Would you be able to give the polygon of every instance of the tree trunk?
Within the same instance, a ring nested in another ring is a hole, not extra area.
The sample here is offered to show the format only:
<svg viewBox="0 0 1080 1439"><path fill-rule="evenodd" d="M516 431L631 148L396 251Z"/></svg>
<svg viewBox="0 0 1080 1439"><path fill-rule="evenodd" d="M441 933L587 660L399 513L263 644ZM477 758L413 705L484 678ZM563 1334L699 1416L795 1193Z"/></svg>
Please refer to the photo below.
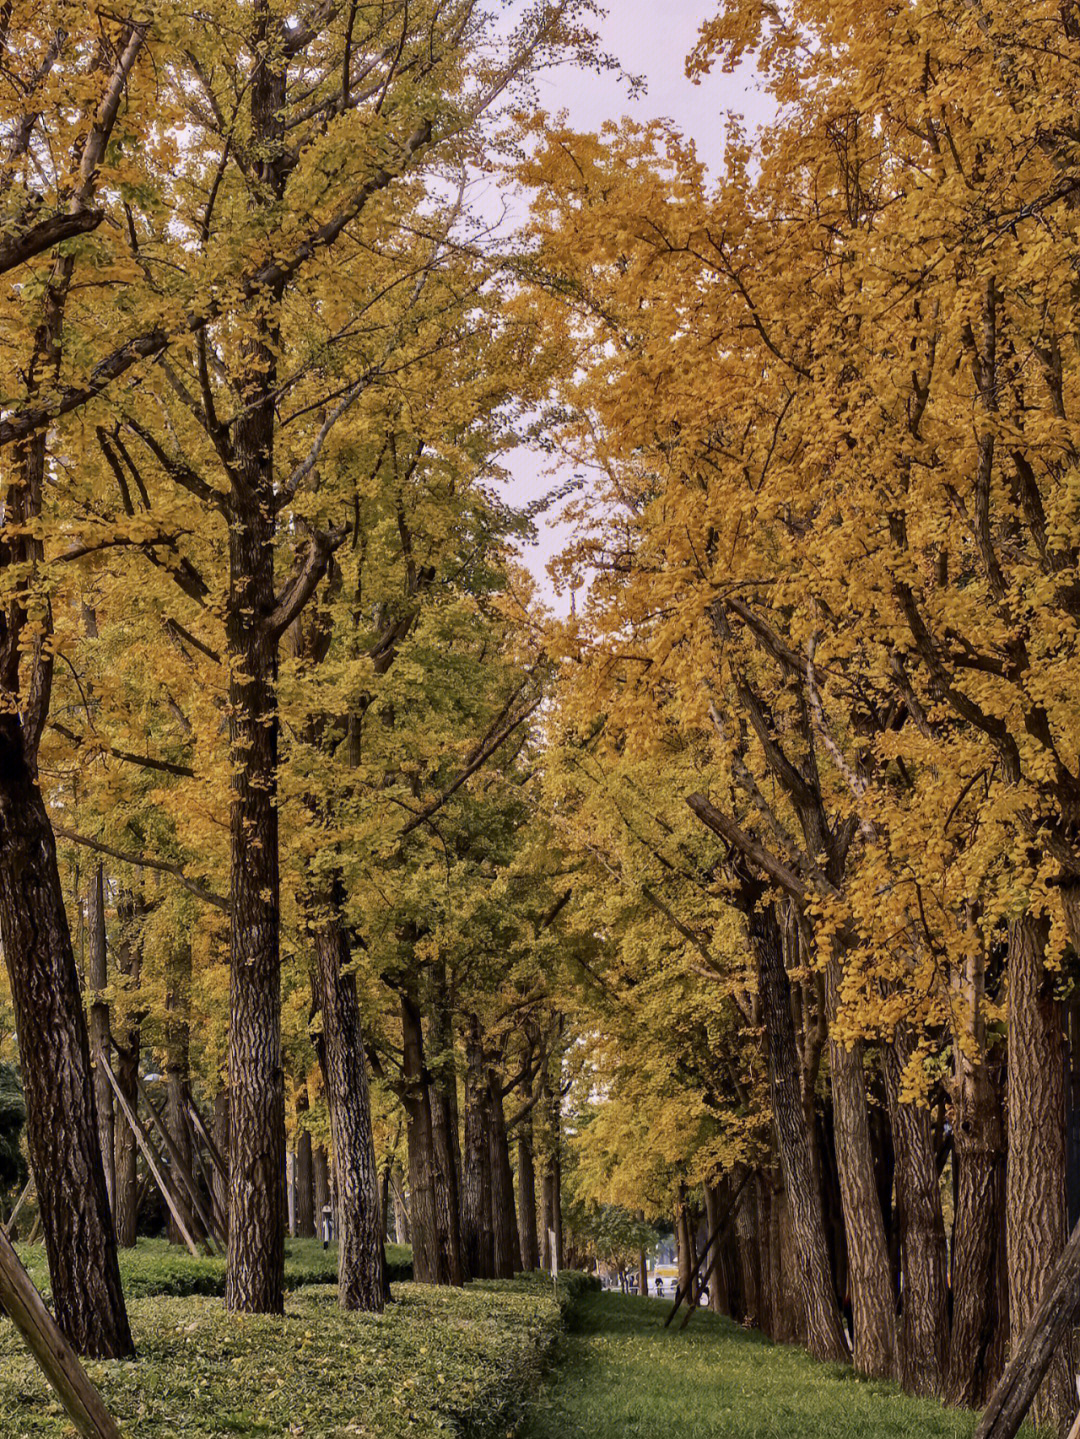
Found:
<svg viewBox="0 0 1080 1439"><path fill-rule="evenodd" d="M190 945L178 937L170 946L166 962L166 1058L167 1102L166 1125L188 1173L192 1172L192 1140L185 1099L190 1073L190 1042L189 1015L192 959ZM174 1185L177 1204L186 1228L192 1233L196 1222L182 1184L178 1180ZM176 1221L170 1216L169 1241L176 1246L185 1242Z"/></svg>
<svg viewBox="0 0 1080 1439"><path fill-rule="evenodd" d="M750 1327L764 1329L760 1298L761 1286L761 1240L758 1219L760 1207L759 1192L765 1180L759 1173L751 1180L750 1187L739 1209L736 1221L736 1250L739 1273L739 1286L742 1303L741 1320Z"/></svg>
<svg viewBox="0 0 1080 1439"><path fill-rule="evenodd" d="M230 1133L230 1218L225 1299L229 1311L281 1314L283 1307L285 1204L284 1080L280 1024L279 845L277 790L279 719L276 700L279 635L271 622L276 603L274 552L277 496L274 471L277 365L280 343L277 314L285 281L261 297L252 328L241 346L229 511L229 586L225 601L230 755L233 769L230 826L231 971L229 1045ZM272 22L268 0L252 4L252 50L261 60L252 68L249 96L254 171L253 202L266 208L267 220L283 196L288 172L283 159L287 62L265 59Z"/></svg>
<svg viewBox="0 0 1080 1439"><path fill-rule="evenodd" d="M835 1038L835 1023L839 1005L840 963L833 958L826 973L830 1033L829 1054L833 1107L833 1126L845 1233L849 1284L852 1303L853 1360L857 1370L874 1377L893 1377L896 1372L896 1297L893 1289L882 1214L878 1198L870 1136L861 1043L845 1044Z"/></svg>
<svg viewBox="0 0 1080 1439"><path fill-rule="evenodd" d="M400 990L403 1037L403 1100L406 1108L411 1206L410 1225L412 1236L415 1280L422 1283L445 1285L464 1283L459 1250L452 1246L448 1218L448 1185L438 1166L431 1107L431 1089L425 1061L421 1016L413 985L407 979Z"/></svg>
<svg viewBox="0 0 1080 1439"><path fill-rule="evenodd" d="M489 1143L494 1241L494 1272L496 1278L512 1278L519 1268L519 1244L513 1182L500 1077L494 1068L489 1068L488 1075L490 1095L488 1139Z"/></svg>
<svg viewBox="0 0 1080 1439"><path fill-rule="evenodd" d="M563 1269L563 1238L561 1192L561 1097L558 1074L553 1081L549 1067L544 1073L542 1082L545 1089L541 1099L544 1134L544 1153L541 1192L542 1232L540 1236L542 1267L549 1272Z"/></svg>
<svg viewBox="0 0 1080 1439"><path fill-rule="evenodd" d="M820 1194L814 1171L812 1150L803 1112L799 1061L796 1048L788 979L782 960L781 933L773 905L752 908L748 918L751 943L757 964L759 990L769 1043L769 1086L785 1188L790 1209L799 1284L806 1315L808 1346L816 1358L844 1361L848 1356L831 1274Z"/></svg>
<svg viewBox="0 0 1080 1439"><path fill-rule="evenodd" d="M954 1040L955 1070L950 1117L956 1189L950 1284L953 1307L945 1394L949 1403L970 1409L982 1404L998 1381L1003 1348L1001 1331L1006 1326L997 1299L996 1274L999 1238L1004 1221L1004 1137L998 1081L989 1069L985 1052L983 954L976 944L955 983L954 1011L960 1015L961 1030Z"/></svg>
<svg viewBox="0 0 1080 1439"><path fill-rule="evenodd" d="M120 1280L115 1237L99 1140L87 1028L56 858L55 843L41 791L26 755L20 717L0 713L0 932L14 1006L27 1110L27 1138L49 1263L54 1313L61 1330L79 1353L102 1358L127 1356L133 1349Z"/></svg>
<svg viewBox="0 0 1080 1439"><path fill-rule="evenodd" d="M395 1166L392 1176L392 1186L394 1221L394 1240L399 1245L409 1245L409 1234L408 1215L404 1195L404 1175L400 1167Z"/></svg>
<svg viewBox="0 0 1080 1439"><path fill-rule="evenodd" d="M326 1098L330 1115L338 1195L337 1234L339 1249L339 1302L344 1309L381 1312L386 1289L384 1246L381 1231L377 1166L373 1139L367 1066L355 976L348 971L349 947L340 919L340 895L334 895L332 907L314 929L319 1004L322 1014L322 1049Z"/></svg>
<svg viewBox="0 0 1080 1439"><path fill-rule="evenodd" d="M213 1137L219 1153L227 1166L230 1149L229 1136L229 1092L227 1087L221 1087L214 1096L213 1117ZM215 1168L213 1172L213 1181L219 1209L225 1220L227 1233L229 1225L229 1187L227 1175L223 1176Z"/></svg>
<svg viewBox="0 0 1080 1439"><path fill-rule="evenodd" d="M141 1013L135 999L141 980L141 939L142 905L128 889L120 895L118 905L117 979L125 991L124 1019L113 1016L113 1036L116 1048L115 1076L120 1090L133 1112L137 1112L139 1102L137 1080L141 1051ZM136 1139L122 1113L116 1117L115 1134L116 1198L115 1221L118 1244L123 1248L132 1248L136 1244L139 1205L138 1150Z"/></svg>
<svg viewBox="0 0 1080 1439"><path fill-rule="evenodd" d="M684 1299L689 1295L692 1272L694 1265L690 1232L690 1212L686 1197L686 1186L680 1183L675 1218L675 1229L677 1252L678 1289Z"/></svg>
<svg viewBox="0 0 1080 1439"><path fill-rule="evenodd" d="M88 899L89 959L87 985L92 995L90 1010L90 1049L94 1072L94 1089L97 1112L99 1140L110 1207L115 1217L116 1199L115 1132L115 1113L112 1089L96 1061L99 1054L110 1055L110 1007L103 995L108 983L104 869L99 863L93 870Z"/></svg>
<svg viewBox="0 0 1080 1439"><path fill-rule="evenodd" d="M519 1121L517 1139L518 1217L520 1257L522 1269L527 1272L539 1269L540 1263L537 1223L535 1171L533 1155L533 1135L532 1110ZM531 1085L522 1092L524 1101L527 1105L531 1099Z"/></svg>
<svg viewBox="0 0 1080 1439"><path fill-rule="evenodd" d="M462 1162L458 1133L457 1077L452 1015L445 968L440 961L433 968L431 979L431 1041L432 1061L428 1070L433 1137L435 1150L435 1198L439 1231L446 1249L450 1283L457 1284L464 1282L461 1229L461 1178Z"/></svg>
<svg viewBox="0 0 1080 1439"><path fill-rule="evenodd" d="M316 1236L322 1236L323 1211L330 1203L329 1163L326 1149L317 1145L313 1150L312 1166L313 1170L314 1205Z"/></svg>
<svg viewBox="0 0 1080 1439"><path fill-rule="evenodd" d="M911 1393L923 1395L943 1394L948 1317L946 1247L938 1176L930 1115L925 1109L899 1100L902 1075L913 1050L906 1026L898 1025L892 1042L883 1046L885 1076L895 1152L896 1215L899 1230L902 1289L900 1337L900 1370L903 1386Z"/></svg>
<svg viewBox="0 0 1080 1439"><path fill-rule="evenodd" d="M464 1148L461 1199L461 1229L464 1266L469 1279L484 1279L494 1277L494 1240L491 1211L491 1170L488 1131L489 1096L480 1027L474 1014L469 1019L465 1032L466 1069L465 1084Z"/></svg>
<svg viewBox="0 0 1080 1439"><path fill-rule="evenodd" d="M310 1238L316 1236L313 1177L313 1151L310 1131L302 1127L299 1131L296 1144L296 1226L298 1238ZM302 1119L309 1107L306 1084L297 1103L298 1119Z"/></svg>
<svg viewBox="0 0 1080 1439"><path fill-rule="evenodd" d="M1041 918L1028 914L1010 924L1008 963L1008 1156L1006 1170L1006 1205L1010 1325L1014 1349L1028 1327L1046 1286L1047 1277L1061 1255L1066 1239L1065 1116L1063 1033L1060 1009L1051 992L1043 966L1049 926ZM1076 1406L1072 1380L1072 1345L1067 1335L1053 1358L1035 1400L1032 1416L1036 1424L1054 1428L1069 1420Z"/></svg>

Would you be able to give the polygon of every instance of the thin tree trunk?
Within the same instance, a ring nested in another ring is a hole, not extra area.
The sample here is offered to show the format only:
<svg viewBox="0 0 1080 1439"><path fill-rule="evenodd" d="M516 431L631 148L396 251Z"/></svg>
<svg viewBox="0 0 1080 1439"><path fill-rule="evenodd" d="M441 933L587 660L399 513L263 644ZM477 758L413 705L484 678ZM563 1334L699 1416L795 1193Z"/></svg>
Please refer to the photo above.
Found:
<svg viewBox="0 0 1080 1439"><path fill-rule="evenodd" d="M811 1141L806 1129L788 980L782 958L781 931L773 905L753 908L748 917L751 945L757 963L759 991L769 1043L769 1085L785 1188L790 1208L799 1285L806 1314L808 1346L815 1357L843 1362L848 1357L829 1262L820 1194L814 1171Z"/></svg>
<svg viewBox="0 0 1080 1439"><path fill-rule="evenodd" d="M949 1403L972 1409L982 1404L997 1383L1003 1348L999 1331L1004 1327L997 1299L996 1267L999 1238L1004 1219L1004 1139L1000 1095L985 1058L983 954L976 945L957 978L954 1008L961 1015L962 1030L954 1042L955 1075L950 1116L956 1184L950 1287L953 1307L945 1393Z"/></svg>
<svg viewBox="0 0 1080 1439"><path fill-rule="evenodd" d="M406 1110L411 1205L410 1224L412 1235L415 1277L418 1282L437 1284L461 1284L463 1280L459 1249L452 1248L448 1223L448 1187L443 1176L439 1173L431 1109L431 1089L425 1061L421 1015L413 986L407 982L402 986L401 1003L403 1038L403 1097Z"/></svg>
<svg viewBox="0 0 1080 1439"><path fill-rule="evenodd" d="M141 1051L141 1010L136 1001L141 979L141 928L144 907L129 889L118 897L118 942L116 948L117 981L124 991L123 1020L113 1016L113 1034L116 1050L115 1076L121 1092L133 1112L138 1110L138 1075ZM122 1113L117 1115L115 1130L116 1202L115 1220L118 1244L123 1248L132 1248L136 1245L140 1200L137 1141Z"/></svg>
<svg viewBox="0 0 1080 1439"><path fill-rule="evenodd" d="M317 1145L313 1150L313 1176L315 1223L317 1236L321 1236L325 1206L330 1204L329 1164L326 1149Z"/></svg>
<svg viewBox="0 0 1080 1439"><path fill-rule="evenodd" d="M535 1170L533 1155L533 1131L532 1110L519 1121L517 1141L518 1213L519 1241L521 1266L526 1273L540 1268L540 1262L537 1222ZM530 1085L523 1092L523 1101L528 1104L532 1096Z"/></svg>
<svg viewBox="0 0 1080 1439"><path fill-rule="evenodd" d="M493 1067L488 1072L490 1094L488 1139L490 1150L492 1209L494 1233L494 1272L496 1278L512 1278L519 1268L519 1247L512 1172L506 1128L500 1076Z"/></svg>
<svg viewBox="0 0 1080 1439"><path fill-rule="evenodd" d="M491 1221L491 1176L490 1153L487 1138L489 1099L481 1033L477 1017L469 1016L465 1031L466 1073L465 1082L464 1148L461 1199L461 1229L464 1265L468 1277L484 1279L494 1277L494 1239Z"/></svg>
<svg viewBox="0 0 1080 1439"><path fill-rule="evenodd" d="M386 1294L385 1255L381 1229L377 1167L372 1129L368 1074L355 976L348 970L349 948L340 919L340 895L333 896L333 905L314 930L322 1029L325 1090L330 1116L338 1195L337 1230L339 1249L339 1303L345 1309L381 1312Z"/></svg>
<svg viewBox="0 0 1080 1439"><path fill-rule="evenodd" d="M885 1076L895 1152L896 1209L900 1240L902 1295L900 1335L900 1373L905 1389L917 1395L943 1394L948 1319L946 1246L937 1167L930 1114L915 1104L900 1102L901 1077L913 1051L906 1026L898 1024L893 1041L883 1046Z"/></svg>
<svg viewBox="0 0 1080 1439"><path fill-rule="evenodd" d="M296 1225L298 1238L310 1238L315 1236L315 1217L313 1175L313 1155L311 1134L307 1128L301 1126L296 1143ZM305 1084L297 1101L298 1119L302 1120L309 1107L308 1091Z"/></svg>
<svg viewBox="0 0 1080 1439"><path fill-rule="evenodd" d="M409 1232L408 1215L403 1191L404 1187L404 1175L400 1167L395 1167L392 1177L392 1186L394 1217L394 1239L397 1244L403 1246L409 1244Z"/></svg>
<svg viewBox="0 0 1080 1439"><path fill-rule="evenodd" d="M1049 926L1041 918L1028 914L1010 924L1008 963L1008 1158L1006 1167L1009 1304L1012 1341L1015 1348L1030 1323L1066 1241L1065 1115L1063 1033L1060 1009L1052 995L1043 966ZM1067 1336L1056 1352L1034 1402L1032 1417L1037 1424L1055 1428L1069 1421L1076 1406L1073 1384L1072 1344Z"/></svg>
<svg viewBox="0 0 1080 1439"><path fill-rule="evenodd" d="M166 963L166 1031L167 1127L188 1173L192 1168L192 1140L185 1100L190 1074L190 1042L189 1015L192 959L190 944L179 937L169 946ZM176 1183L175 1192L182 1219L189 1232L194 1233L195 1219L181 1185ZM175 1219L170 1216L169 1239L174 1246L185 1242Z"/></svg>
<svg viewBox="0 0 1080 1439"><path fill-rule="evenodd" d="M0 932L15 1012L27 1109L27 1138L48 1257L55 1318L77 1352L95 1357L123 1357L134 1352L121 1287L115 1238L98 1135L87 1027L56 859L55 843L41 791L26 756L20 717L0 713Z"/></svg>
<svg viewBox="0 0 1080 1439"><path fill-rule="evenodd" d="M96 1061L99 1054L110 1055L110 1007L103 994L108 984L104 869L99 863L93 868L88 900L89 959L87 985L92 995L90 1007L90 1049L94 1072L94 1089L97 1112L99 1140L110 1207L115 1217L116 1198L115 1135L115 1112L112 1089Z"/></svg>
<svg viewBox="0 0 1080 1439"><path fill-rule="evenodd" d="M843 1214L852 1309L853 1359L857 1369L872 1377L894 1377L897 1368L895 1302L883 1221L876 1187L863 1068L862 1044L854 1043L849 1046L834 1037L839 1001L840 965L835 958L828 965L826 977L830 1031L829 1056L833 1104L833 1127Z"/></svg>
<svg viewBox="0 0 1080 1439"><path fill-rule="evenodd" d="M214 1096L213 1115L213 1137L217 1148L227 1167L230 1149L229 1138L229 1092L227 1087L221 1087ZM224 1216L227 1234L229 1224L229 1187L227 1175L223 1176L214 1168L212 1180L220 1212Z"/></svg>

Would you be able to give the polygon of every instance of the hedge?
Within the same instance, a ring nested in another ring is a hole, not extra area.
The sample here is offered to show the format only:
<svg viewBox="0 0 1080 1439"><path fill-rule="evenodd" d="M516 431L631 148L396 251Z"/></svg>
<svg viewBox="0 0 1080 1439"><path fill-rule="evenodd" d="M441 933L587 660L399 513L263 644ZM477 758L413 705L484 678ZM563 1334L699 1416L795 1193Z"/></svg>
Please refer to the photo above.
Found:
<svg viewBox="0 0 1080 1439"><path fill-rule="evenodd" d="M321 1439L368 1436L372 1439L427 1439L454 1434L472 1439L502 1439L517 1426L554 1351L568 1305L583 1281L566 1275L555 1291L550 1280L530 1276L514 1281L471 1285L462 1291L399 1284L396 1300L381 1317L342 1312L332 1286L306 1286L290 1294L284 1318L227 1315L216 1296L132 1298L129 1310L139 1355L135 1362L90 1362L86 1367L130 1439L224 1439L228 1436L274 1435ZM0 1320L0 1435L21 1439L59 1439L71 1431L9 1323Z"/></svg>

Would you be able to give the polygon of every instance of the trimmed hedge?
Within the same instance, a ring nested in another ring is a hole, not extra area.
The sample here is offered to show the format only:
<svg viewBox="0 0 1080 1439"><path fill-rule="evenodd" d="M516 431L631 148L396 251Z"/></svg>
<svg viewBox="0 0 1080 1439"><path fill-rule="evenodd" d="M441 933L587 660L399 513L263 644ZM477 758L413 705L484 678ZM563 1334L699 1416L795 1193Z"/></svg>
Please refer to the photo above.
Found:
<svg viewBox="0 0 1080 1439"><path fill-rule="evenodd" d="M90 1362L87 1369L130 1439L224 1439L228 1436L271 1435L323 1439L370 1435L370 1439L432 1439L448 1435L500 1439L514 1431L537 1387L582 1279L564 1275L555 1289L550 1280L531 1276L514 1281L477 1284L460 1291L402 1284L393 1303L381 1317L342 1312L332 1288L309 1286L291 1293L284 1318L226 1315L218 1299L205 1296L134 1298L128 1306L140 1357L134 1362ZM60 1439L71 1431L14 1330L0 1321L0 1435L8 1439Z"/></svg>
<svg viewBox="0 0 1080 1439"><path fill-rule="evenodd" d="M224 1294L225 1256L193 1258L184 1246L173 1246L163 1239L140 1239L134 1249L120 1250L120 1265L125 1294L129 1299L165 1295L182 1297L199 1295L220 1296ZM310 1285L335 1284L337 1279L337 1249L334 1245L324 1252L320 1240L288 1240L286 1246L285 1281L288 1291ZM20 1245L16 1249L35 1283L47 1296L50 1290L44 1245ZM412 1254L408 1246L388 1245L386 1250L388 1275L391 1283L407 1282L412 1279Z"/></svg>

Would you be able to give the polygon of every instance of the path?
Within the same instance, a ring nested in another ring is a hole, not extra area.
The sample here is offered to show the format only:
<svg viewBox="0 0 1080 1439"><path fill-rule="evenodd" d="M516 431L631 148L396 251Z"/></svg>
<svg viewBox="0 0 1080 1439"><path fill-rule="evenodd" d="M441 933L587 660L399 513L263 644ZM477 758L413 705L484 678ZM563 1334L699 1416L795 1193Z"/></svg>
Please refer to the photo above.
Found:
<svg viewBox="0 0 1080 1439"><path fill-rule="evenodd" d="M769 1345L762 1338L702 1310L683 1333L661 1327L671 1304L614 1294L585 1295L573 1322L563 1359L547 1383L523 1439L735 1439L910 1439L968 1439L974 1428L974 1417L903 1395L895 1386L861 1380L849 1369L815 1363L799 1350Z"/></svg>

